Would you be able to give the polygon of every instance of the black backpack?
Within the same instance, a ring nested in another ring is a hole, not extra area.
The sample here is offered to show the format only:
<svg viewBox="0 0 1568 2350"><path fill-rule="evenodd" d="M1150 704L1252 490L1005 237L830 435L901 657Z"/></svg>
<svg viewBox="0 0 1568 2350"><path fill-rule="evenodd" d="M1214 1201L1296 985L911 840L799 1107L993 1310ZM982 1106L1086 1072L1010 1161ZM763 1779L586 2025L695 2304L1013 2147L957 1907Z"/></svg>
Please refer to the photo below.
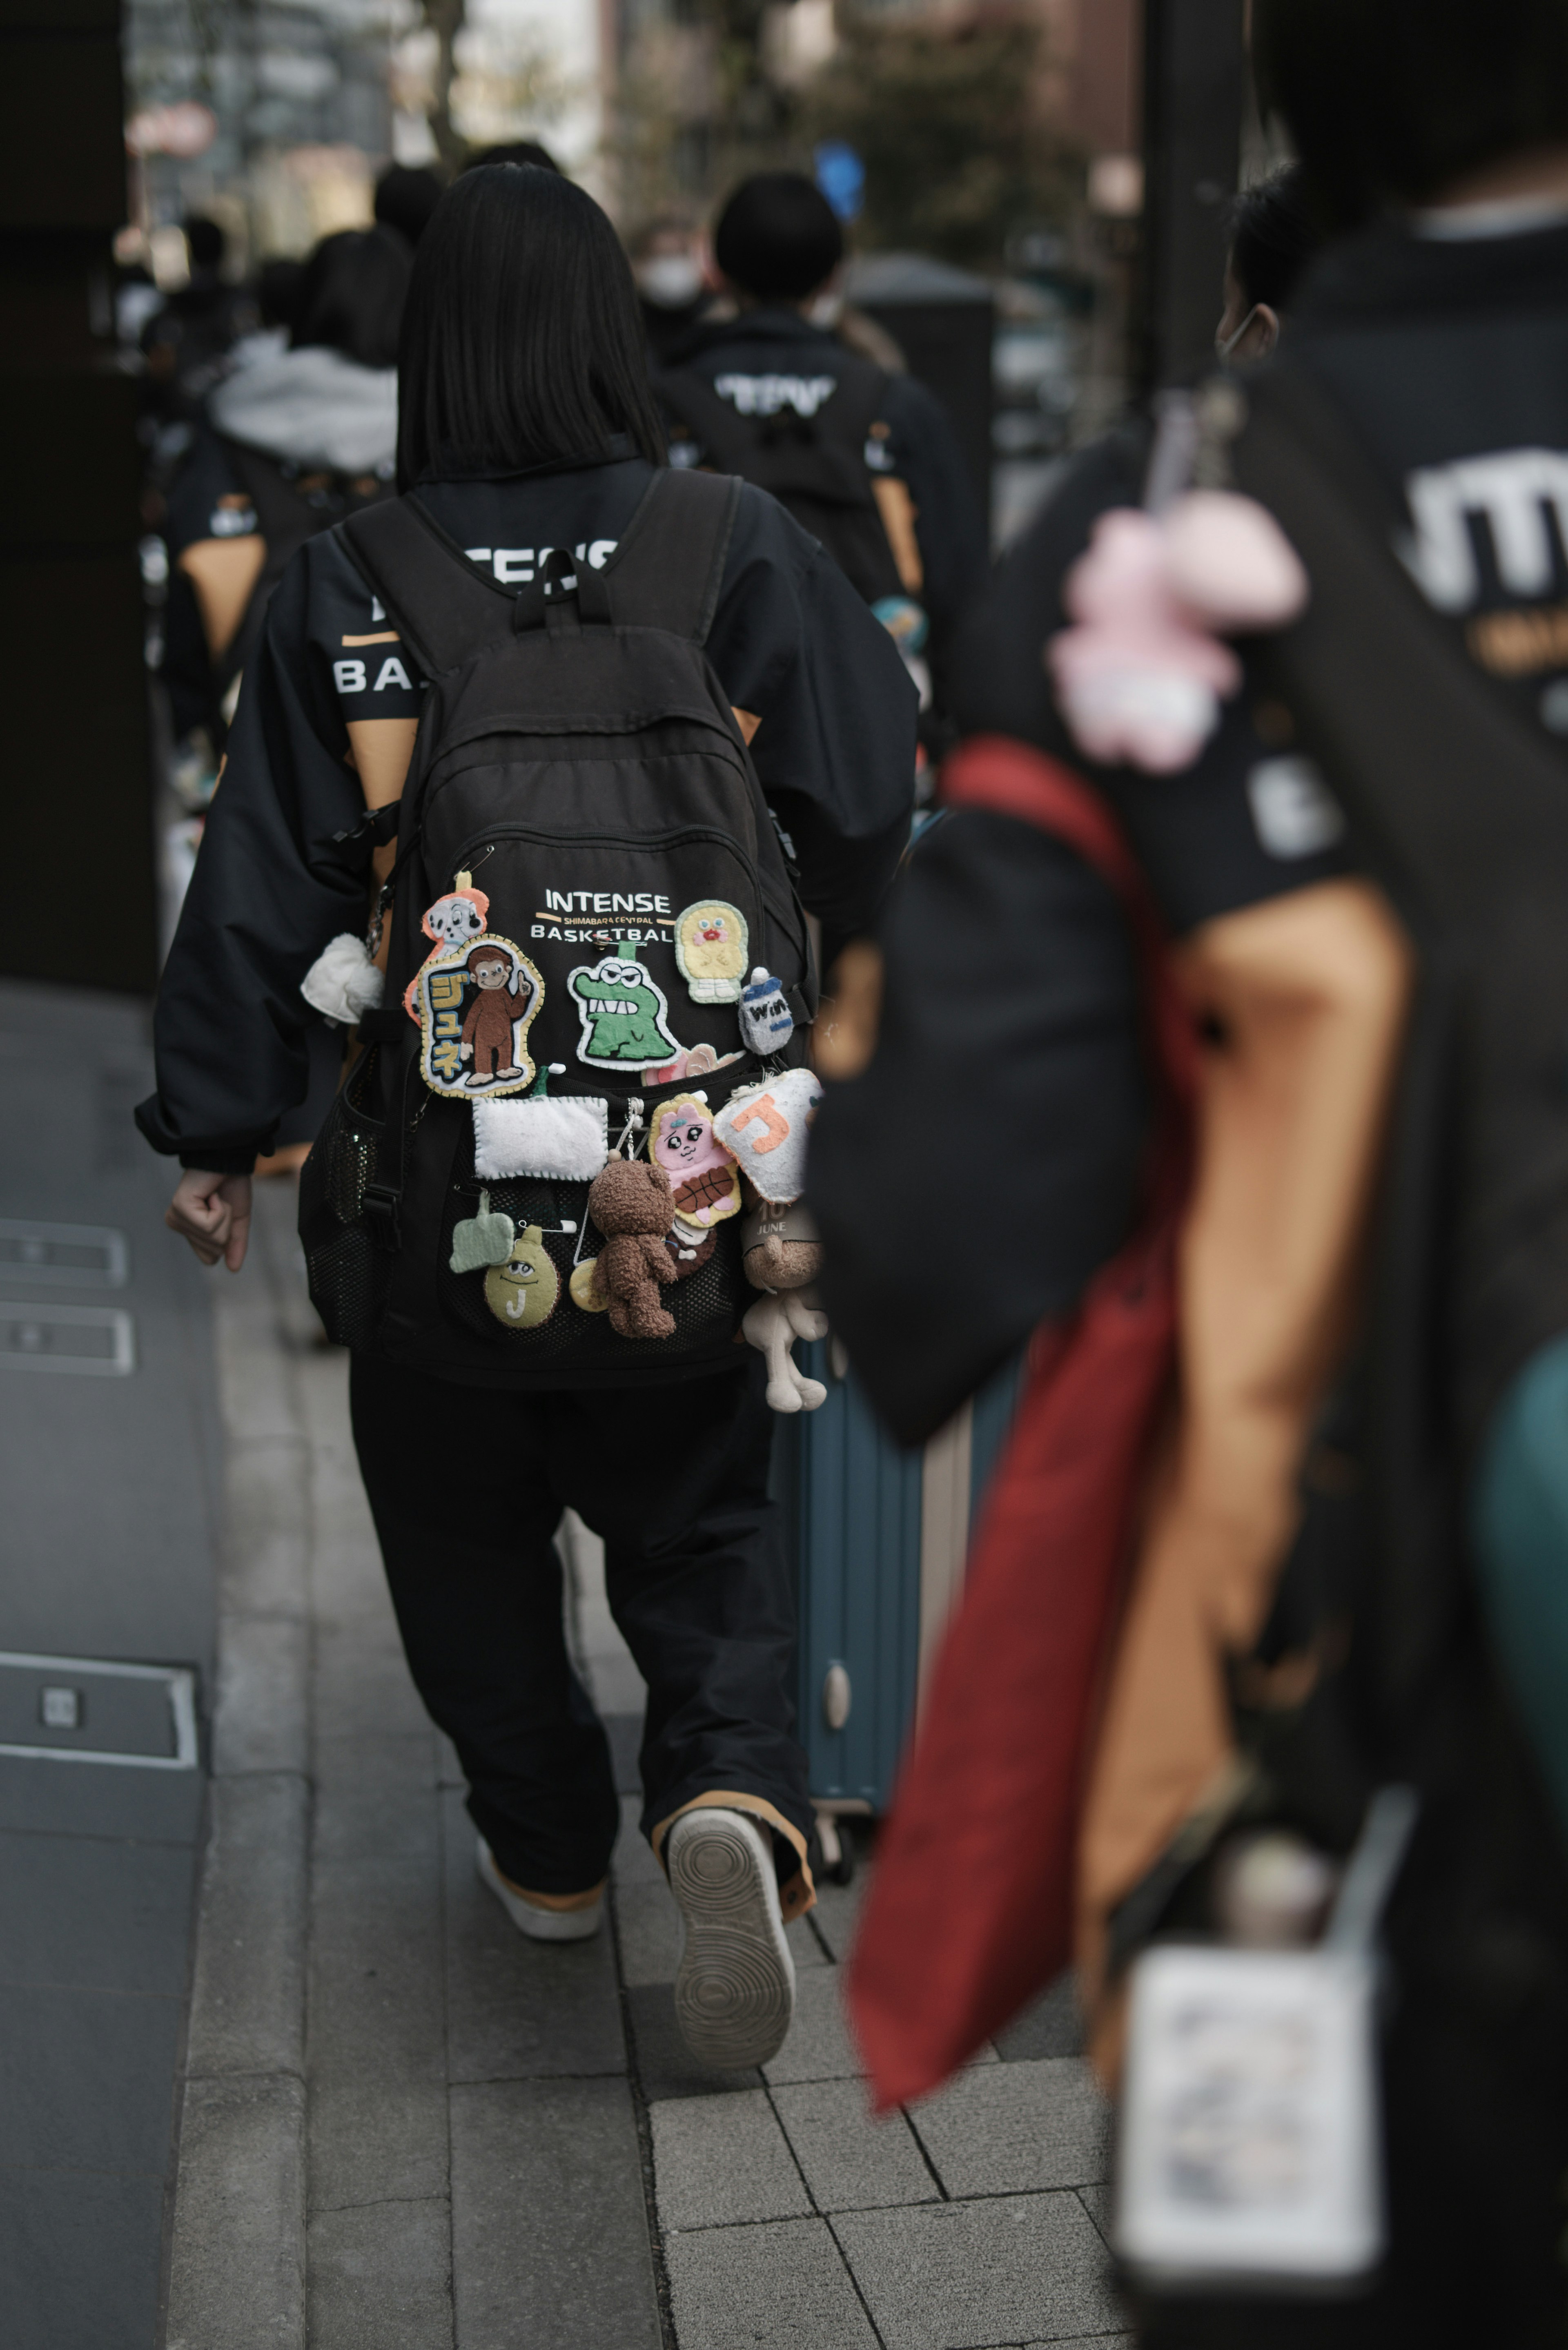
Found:
<svg viewBox="0 0 1568 2350"><path fill-rule="evenodd" d="M691 369L669 370L656 379L660 399L671 415L684 423L702 446L705 463L721 473L734 473L772 494L826 550L868 604L906 595L864 454L874 426L881 417L888 380L885 371L868 360L836 359L836 385L809 418L787 402L773 414L744 415L701 375Z"/></svg>
<svg viewBox="0 0 1568 2350"><path fill-rule="evenodd" d="M706 474L658 473L610 561L597 571L557 549L521 594L483 578L415 499L392 500L340 525L339 537L431 684L399 816L384 1006L359 1023L367 1051L340 1092L302 1178L300 1222L313 1298L332 1337L449 1378L528 1388L632 1385L726 1365L746 1304L737 1214L715 1222L659 1298L678 1326L666 1338L620 1336L590 1302L588 1263L604 1243L587 1217L590 1180L611 1159L641 1151L665 1103L696 1095L717 1113L738 1087L802 1061L815 995L805 919L737 720L704 655L741 484ZM757 965L779 980L794 1031L763 1059L742 1046L740 994ZM511 1256L493 1238L511 1221ZM382 827L368 819L360 854Z"/></svg>

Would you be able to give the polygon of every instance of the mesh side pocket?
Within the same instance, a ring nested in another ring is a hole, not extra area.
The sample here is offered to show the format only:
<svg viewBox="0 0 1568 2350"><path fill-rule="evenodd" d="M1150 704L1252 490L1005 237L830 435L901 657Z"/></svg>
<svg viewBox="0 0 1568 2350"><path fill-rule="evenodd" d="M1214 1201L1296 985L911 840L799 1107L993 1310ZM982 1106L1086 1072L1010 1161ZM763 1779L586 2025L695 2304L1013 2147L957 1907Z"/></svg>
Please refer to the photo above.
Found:
<svg viewBox="0 0 1568 2350"><path fill-rule="evenodd" d="M306 1258L310 1297L333 1343L353 1348L375 1344L388 1301L393 1260L375 1241L363 1218L364 1191L375 1174L384 1126L358 1107L370 1076L368 1065L353 1074L336 1097L300 1177L298 1230Z"/></svg>
<svg viewBox="0 0 1568 2350"><path fill-rule="evenodd" d="M569 1281L576 1262L595 1256L604 1242L587 1216L587 1184L500 1180L486 1184L492 1210L510 1215L520 1231L536 1224L561 1285L557 1304L545 1322L532 1327L507 1330L486 1304L483 1272L453 1276L449 1268L453 1224L477 1211L477 1190L472 1179L455 1181L449 1191L441 1240L442 1311L495 1363L535 1370L557 1368L567 1382L575 1376L603 1378L619 1368L710 1355L728 1342L755 1294L746 1286L740 1263L739 1218L721 1225L712 1254L696 1272L659 1291L659 1303L674 1316L677 1330L668 1339L626 1339L613 1331L607 1314L584 1312L569 1296ZM578 1228L569 1235L552 1229L569 1218Z"/></svg>

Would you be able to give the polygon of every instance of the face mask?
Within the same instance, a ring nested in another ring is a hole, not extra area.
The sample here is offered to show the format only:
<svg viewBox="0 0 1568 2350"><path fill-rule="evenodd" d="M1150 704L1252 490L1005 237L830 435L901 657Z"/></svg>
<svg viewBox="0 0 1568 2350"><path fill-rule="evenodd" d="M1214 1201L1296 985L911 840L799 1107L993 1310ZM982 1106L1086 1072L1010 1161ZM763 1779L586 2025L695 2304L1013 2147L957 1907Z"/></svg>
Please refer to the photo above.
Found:
<svg viewBox="0 0 1568 2350"><path fill-rule="evenodd" d="M656 308L673 311L688 307L698 300L704 284L700 264L689 254L661 254L642 260L634 266L634 277L642 299Z"/></svg>

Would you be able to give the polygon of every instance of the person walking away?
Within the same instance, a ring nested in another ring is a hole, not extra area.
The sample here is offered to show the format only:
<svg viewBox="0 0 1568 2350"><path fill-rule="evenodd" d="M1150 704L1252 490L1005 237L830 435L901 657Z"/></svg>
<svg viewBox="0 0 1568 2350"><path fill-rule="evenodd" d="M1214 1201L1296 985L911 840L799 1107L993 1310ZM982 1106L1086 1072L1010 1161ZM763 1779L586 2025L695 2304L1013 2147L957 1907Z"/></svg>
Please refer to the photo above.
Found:
<svg viewBox="0 0 1568 2350"><path fill-rule="evenodd" d="M658 380L675 462L736 473L771 490L826 547L898 642L938 723L945 705L952 635L984 588L988 556L986 523L946 414L923 385L857 354L818 318L844 259L843 229L821 192L804 174L762 172L742 182L724 203L713 232L713 262L737 315L698 326L687 342L669 355Z"/></svg>
<svg viewBox="0 0 1568 2350"><path fill-rule="evenodd" d="M219 223L199 213L182 222L189 260L189 281L170 295L145 324L140 339L151 390L154 411L162 424L196 421L205 398L223 376L234 342L256 324L254 299L244 287L225 282L223 273L228 241Z"/></svg>
<svg viewBox="0 0 1568 2350"><path fill-rule="evenodd" d="M316 1295L352 1353L355 1438L412 1675L463 1762L482 1873L525 1934L557 1939L595 1933L618 1812L606 1738L564 1649L556 1525L568 1505L605 1538L610 1604L648 1684L643 1822L687 1922L677 2013L699 2059L735 2066L763 2061L787 2030L794 1981L781 1921L811 1905L811 1804L791 1706L794 1606L768 1484L770 1431L762 1361L733 1343L746 1299L712 1118L736 1087L797 1083L814 983L791 872L830 950L871 921L909 835L917 700L892 645L836 567L756 488L665 469L632 279L609 223L582 190L542 170L499 165L463 175L447 193L418 251L400 354L400 498L306 542L272 599L159 1002L157 1094L138 1113L148 1139L186 1164L169 1217L207 1263L244 1261L252 1160L304 1084L300 986L337 934L364 923L367 857L396 811L399 838L385 1001L304 1181L302 1224ZM765 1063L743 1047L736 999L753 959L777 976L796 1026ZM678 1228L670 1178L648 1149L671 1104L705 1170L701 1228ZM513 1003L510 1060L462 1057L479 947Z"/></svg>
<svg viewBox="0 0 1568 2350"><path fill-rule="evenodd" d="M702 238L688 223L670 216L652 219L628 244L628 252L652 362L656 369L684 348L713 299L701 252Z"/></svg>
<svg viewBox="0 0 1568 2350"><path fill-rule="evenodd" d="M290 295L291 326L286 347L257 354L226 379L207 400L207 421L171 495L167 531L173 563L164 675L174 737L173 784L192 818L202 819L215 786L242 675L257 644L270 598L298 546L347 515L391 494L396 452L396 349L410 265L400 239L385 228L328 236L312 253ZM292 1172L302 1161L333 1097L341 1067L341 1038L317 1019L307 1033L311 1076L306 1097L281 1122L267 1172Z"/></svg>
<svg viewBox="0 0 1568 2350"><path fill-rule="evenodd" d="M207 678L176 672L171 678L177 741L186 734L199 707L218 751L241 673L257 638L272 592L298 546L358 507L389 493L395 468L397 421L396 352L410 264L402 241L389 230L335 234L315 248L293 292L287 348L263 353L216 389L207 405L207 424L170 499L169 533L174 568L192 593L206 653Z"/></svg>

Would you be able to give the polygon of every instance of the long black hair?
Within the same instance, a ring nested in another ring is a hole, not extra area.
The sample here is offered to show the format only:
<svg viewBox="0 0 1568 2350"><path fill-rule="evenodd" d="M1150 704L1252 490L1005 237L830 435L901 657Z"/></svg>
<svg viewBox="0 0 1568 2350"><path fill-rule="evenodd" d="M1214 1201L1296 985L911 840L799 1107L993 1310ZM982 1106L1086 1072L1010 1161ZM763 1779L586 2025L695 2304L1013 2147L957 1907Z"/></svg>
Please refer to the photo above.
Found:
<svg viewBox="0 0 1568 2350"><path fill-rule="evenodd" d="M1252 45L1262 99L1282 114L1314 188L1342 224L1355 221L1389 197L1418 204L1469 172L1513 153L1568 140L1568 0L1257 0Z"/></svg>
<svg viewBox="0 0 1568 2350"><path fill-rule="evenodd" d="M410 248L395 232L379 226L367 231L345 231L327 236L317 244L300 271L290 307L292 348L327 347L365 367L384 370L396 363L400 325L410 277Z"/></svg>
<svg viewBox="0 0 1568 2350"><path fill-rule="evenodd" d="M607 217L585 192L555 172L504 163L466 172L445 192L417 250L400 351L399 487L407 490L421 480L499 474L608 454L613 435L623 435L651 463L664 463L664 440L649 380L641 320L628 263Z"/></svg>

